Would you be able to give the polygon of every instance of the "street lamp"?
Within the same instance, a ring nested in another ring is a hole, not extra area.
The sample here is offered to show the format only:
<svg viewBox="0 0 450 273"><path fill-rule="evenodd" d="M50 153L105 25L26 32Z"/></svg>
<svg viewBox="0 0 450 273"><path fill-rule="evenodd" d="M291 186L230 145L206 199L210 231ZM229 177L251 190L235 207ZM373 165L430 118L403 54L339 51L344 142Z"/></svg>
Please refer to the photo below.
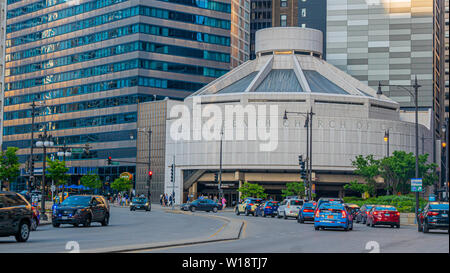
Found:
<svg viewBox="0 0 450 273"><path fill-rule="evenodd" d="M306 118L304 127L307 129L307 136L306 147L307 153L306 160L307 164L306 164L308 176L307 182L308 188L308 196L309 200L312 200L312 121L313 115L315 115L312 110L312 106L310 110L311 111L304 113L306 112L295 112L287 111L285 110L283 118L283 119L286 123L288 118L287 114L295 114L305 116Z"/></svg>
<svg viewBox="0 0 450 273"><path fill-rule="evenodd" d="M47 217L45 213L45 196L46 198L45 189L46 184L45 180L46 160L46 155L47 151L46 149L54 146L54 142L52 140L52 136L48 134L47 133L47 127L45 124L44 129L44 134L40 134L38 138L40 140L36 142L36 147L41 148L43 148L43 169L42 178L41 191L42 195L41 202L41 214L43 219L46 221Z"/></svg>
<svg viewBox="0 0 450 273"><path fill-rule="evenodd" d="M415 178L419 178L419 166L418 162L419 150L418 152L419 147L418 124L418 91L419 87L422 87L418 84L417 77L416 75L415 77L414 84L412 85L382 85L384 86L388 86L397 87L401 88L405 90L410 94L414 101L415 107L415 138L416 142L415 149ZM416 217L417 218L419 207L419 194L420 193L416 192L416 205L415 209ZM378 95L382 95L381 86L382 86L381 82L379 82L378 89L376 94ZM406 87L413 87L414 89L414 93L413 93Z"/></svg>
<svg viewBox="0 0 450 273"><path fill-rule="evenodd" d="M387 144L387 157L389 157L389 130L388 128L385 132L384 140Z"/></svg>
<svg viewBox="0 0 450 273"><path fill-rule="evenodd" d="M149 149L148 158L149 156L148 163L148 173L149 175L147 177L148 186L147 197L150 202L152 201L150 200L151 194L150 188L152 176L150 173L153 174L153 173L151 170L151 144L152 130L149 128L138 128L137 130L138 132L147 133L148 135L148 145Z"/></svg>
<svg viewBox="0 0 450 273"><path fill-rule="evenodd" d="M445 120L445 124L443 124L442 129L442 130L444 134L444 140L442 143L442 148L444 149L445 155L445 164L444 175L444 179L446 194L446 199L448 203L449 199L449 177L450 179L449 172L449 152L447 146L448 146L449 138L449 128L447 128L449 120L447 117Z"/></svg>

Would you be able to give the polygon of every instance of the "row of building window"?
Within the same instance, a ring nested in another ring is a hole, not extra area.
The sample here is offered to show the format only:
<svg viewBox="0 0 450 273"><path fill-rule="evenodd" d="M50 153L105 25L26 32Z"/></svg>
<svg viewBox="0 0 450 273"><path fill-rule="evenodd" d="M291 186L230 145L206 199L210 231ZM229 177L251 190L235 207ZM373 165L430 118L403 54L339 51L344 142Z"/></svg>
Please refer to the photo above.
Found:
<svg viewBox="0 0 450 273"><path fill-rule="evenodd" d="M126 131L121 131L101 133L91 134L76 135L64 136L53 137L52 141L53 140L56 146L67 144L65 145L69 146L78 144L93 143L107 142L116 141L120 141L135 140L137 136L136 130L128 130ZM30 139L25 139L23 140L9 141L3 142L3 149L6 150L6 147L18 147L19 149L30 148Z"/></svg>
<svg viewBox="0 0 450 273"><path fill-rule="evenodd" d="M195 91L206 85L202 83L198 83L181 81L146 77L135 77L125 78L76 86L73 86L37 93L22 95L9 97L5 97L4 102L5 106L27 103L31 103L33 100L38 101L55 99L65 97L94 93L129 87L140 86L156 88L180 90Z"/></svg>
<svg viewBox="0 0 450 273"><path fill-rule="evenodd" d="M205 0L158 0L161 1L192 6L221 12L230 13L231 11L231 5L225 3L213 1ZM42 0L38 2L8 11L7 16L8 19L23 15L34 12L53 6L64 3L68 1L74 1L72 0ZM84 5L92 5L91 3L98 7L102 7L110 5L109 3L114 3L112 4L123 2L128 0L94 0L94 1L83 4L73 7L78 10L72 11L66 11L69 12L75 12L74 15L89 11ZM8 4L12 4L22 0L8 0ZM84 10L81 13L80 10Z"/></svg>
<svg viewBox="0 0 450 273"><path fill-rule="evenodd" d="M143 59L133 59L110 64L102 65L55 74L53 74L42 77L12 82L5 84L5 91L21 89L74 80L84 78L98 76L106 74L135 69L139 69L156 70L169 72L204 76L217 78L225 74L228 70L219 69L199 66L176 63L172 63L160 61Z"/></svg>
<svg viewBox="0 0 450 273"><path fill-rule="evenodd" d="M230 59L230 54L190 48L139 41L129 43L117 45L112 47L104 48L62 57L54 59L52 59L37 63L33 63L8 69L5 70L5 76L17 75L34 72L77 63L89 61L93 60L136 51L142 51L181 56L185 57L198 58L222 62L229 63Z"/></svg>
<svg viewBox="0 0 450 273"><path fill-rule="evenodd" d="M74 38L29 49L12 53L5 56L7 62L28 58L77 47L99 42L124 36L139 33L189 40L226 46L230 46L230 38L228 37L194 31L191 31L146 24L136 24L112 29L84 36Z"/></svg>
<svg viewBox="0 0 450 273"><path fill-rule="evenodd" d="M124 113L92 117L72 119L68 120L58 121L53 121L46 123L38 123L34 125L38 128L46 126L48 131L85 128L90 127L112 125L130 123L137 122L137 116L136 112L131 112L129 113ZM31 133L31 124L26 125L12 126L4 127L3 134L5 136L10 135Z"/></svg>
<svg viewBox="0 0 450 273"><path fill-rule="evenodd" d="M230 21L218 19L197 15L165 10L143 6L136 6L125 9L116 11L63 25L37 32L36 32L6 40L6 46L9 47L16 46L45 39L64 34L105 24L131 17L139 15L147 16L195 24L228 29L230 28Z"/></svg>
<svg viewBox="0 0 450 273"><path fill-rule="evenodd" d="M7 26L7 33L18 31L24 29L33 27L73 16L91 11L112 5L119 3L129 1L127 0L105 0L101 1L93 1L80 4L81 5L69 6L68 8L49 13L23 21L18 22ZM33 8L41 7L43 3L39 2L31 5L8 11L8 18L12 18L24 14L26 14L28 10L33 10Z"/></svg>
<svg viewBox="0 0 450 273"><path fill-rule="evenodd" d="M101 99L85 101L78 102L65 104L47 106L41 108L37 115L42 116L67 113L73 112L107 108L111 107L115 107L125 105L130 105L135 104L139 102L145 102L154 100L152 95L136 95L119 96L115 97L110 97ZM27 109L23 110L6 112L4 114L4 120L11 120L27 118L31 118L31 109Z"/></svg>

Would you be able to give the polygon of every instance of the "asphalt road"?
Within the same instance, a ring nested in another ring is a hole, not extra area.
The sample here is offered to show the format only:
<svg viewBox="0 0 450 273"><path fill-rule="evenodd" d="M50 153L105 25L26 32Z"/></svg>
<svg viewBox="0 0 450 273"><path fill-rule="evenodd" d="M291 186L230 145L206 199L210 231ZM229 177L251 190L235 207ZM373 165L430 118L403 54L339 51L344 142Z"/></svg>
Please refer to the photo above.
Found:
<svg viewBox="0 0 450 273"><path fill-rule="evenodd" d="M224 225L223 221L214 218L198 217L194 217L189 215L175 214L165 212L161 209L153 207L151 212L140 211L130 212L128 208L111 207L111 216L109 226L104 227L99 223L92 223L92 227L74 227L70 225L64 225L59 228L55 228L51 225L39 226L37 231L31 233L29 240L25 243L16 243L15 237L0 237L0 253L17 253L68 252L74 250L73 243L66 244L71 241L78 242L80 252L88 250L103 248L170 241L179 240L187 238L195 238L206 235L213 235Z"/></svg>
<svg viewBox="0 0 450 273"><path fill-rule="evenodd" d="M446 231L432 231L428 234L419 233L416 226L403 226L399 229L381 226L372 228L362 224L354 224L354 231L328 230L315 231L312 223L299 224L295 219L284 219L247 216L237 216L230 212L220 214L224 216L246 220L246 225L240 240L224 242L210 243L200 245L152 250L146 252L185 253L206 253L210 252L219 253L361 253L377 251L384 253L414 253L421 252L436 253L449 253L449 236Z"/></svg>

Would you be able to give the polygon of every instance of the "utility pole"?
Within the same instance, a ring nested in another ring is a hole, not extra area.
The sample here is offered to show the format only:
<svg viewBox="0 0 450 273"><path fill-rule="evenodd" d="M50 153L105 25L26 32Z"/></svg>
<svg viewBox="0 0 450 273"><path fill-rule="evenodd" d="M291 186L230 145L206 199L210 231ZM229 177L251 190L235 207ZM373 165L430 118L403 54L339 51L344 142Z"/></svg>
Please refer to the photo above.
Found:
<svg viewBox="0 0 450 273"><path fill-rule="evenodd" d="M223 153L222 149L223 143L223 127L222 125L221 131L220 148L220 158L219 175L219 181L218 186L219 196L219 200L222 200L222 196L223 196L221 184L222 184L222 161Z"/></svg>
<svg viewBox="0 0 450 273"><path fill-rule="evenodd" d="M31 126L30 155L30 168L29 186L29 190L30 190L36 187L34 171L34 155L33 151L34 145L34 121L36 114L36 106L34 98L30 106L32 107L31 114Z"/></svg>
<svg viewBox="0 0 450 273"><path fill-rule="evenodd" d="M148 166L148 171L150 174L151 170L151 143L152 131L153 130L149 129L148 134L149 139L148 140L149 152L148 157L149 155ZM147 199L151 202L150 198L151 196L151 192L150 188L151 184L152 175L148 175L148 184Z"/></svg>
<svg viewBox="0 0 450 273"><path fill-rule="evenodd" d="M309 151L310 155L308 156L309 164L309 169L308 167L309 173L309 200L312 200L312 135L313 117L314 113L313 112L312 107L310 108L309 117L310 115L309 122L309 135L310 133L309 139L310 143L309 144Z"/></svg>

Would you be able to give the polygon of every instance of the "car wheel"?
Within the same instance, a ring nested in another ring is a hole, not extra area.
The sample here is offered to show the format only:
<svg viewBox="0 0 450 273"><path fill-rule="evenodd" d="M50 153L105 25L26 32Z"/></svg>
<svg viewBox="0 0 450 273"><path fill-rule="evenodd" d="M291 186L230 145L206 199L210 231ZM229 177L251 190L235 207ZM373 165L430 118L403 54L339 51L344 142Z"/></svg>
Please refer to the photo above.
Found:
<svg viewBox="0 0 450 273"><path fill-rule="evenodd" d="M429 228L427 222L425 222L423 228L423 233L429 233Z"/></svg>
<svg viewBox="0 0 450 273"><path fill-rule="evenodd" d="M422 226L419 220L418 223L418 232L422 232L423 230Z"/></svg>
<svg viewBox="0 0 450 273"><path fill-rule="evenodd" d="M52 223L52 226L55 227L60 227L60 224L58 223Z"/></svg>
<svg viewBox="0 0 450 273"><path fill-rule="evenodd" d="M353 230L353 223L352 221L350 228L350 230Z"/></svg>
<svg viewBox="0 0 450 273"><path fill-rule="evenodd" d="M277 211L277 218L281 218L281 215L279 211Z"/></svg>
<svg viewBox="0 0 450 273"><path fill-rule="evenodd" d="M264 217L265 219L266 215L264 211L262 211L261 215L262 213L262 217Z"/></svg>
<svg viewBox="0 0 450 273"><path fill-rule="evenodd" d="M273 214L270 216L273 218L276 216Z"/></svg>
<svg viewBox="0 0 450 273"><path fill-rule="evenodd" d="M78 227L80 225L78 224L73 224L74 227Z"/></svg>
<svg viewBox="0 0 450 273"><path fill-rule="evenodd" d="M217 213L218 210L217 207L213 207L213 210L211 210L215 213Z"/></svg>
<svg viewBox="0 0 450 273"><path fill-rule="evenodd" d="M110 214L106 213L104 218L102 222L101 221L102 226L107 226L109 223L109 215Z"/></svg>
<svg viewBox="0 0 450 273"><path fill-rule="evenodd" d="M91 225L91 220L92 220L90 215L88 215L83 225L85 227L90 227Z"/></svg>
<svg viewBox="0 0 450 273"><path fill-rule="evenodd" d="M37 225L38 227L37 222L38 221L34 218L32 218L32 219L30 230L32 231L36 231L37 229Z"/></svg>
<svg viewBox="0 0 450 273"><path fill-rule="evenodd" d="M317 232L319 229L319 227L314 227Z"/></svg>
<svg viewBox="0 0 450 273"><path fill-rule="evenodd" d="M285 211L283 214L285 220L288 219Z"/></svg>
<svg viewBox="0 0 450 273"><path fill-rule="evenodd" d="M396 225L396 228L400 228L400 223Z"/></svg>
<svg viewBox="0 0 450 273"><path fill-rule="evenodd" d="M190 209L191 212L195 212L196 208L193 206L191 206Z"/></svg>
<svg viewBox="0 0 450 273"><path fill-rule="evenodd" d="M376 225L373 223L373 219L370 223L370 226L373 227Z"/></svg>
<svg viewBox="0 0 450 273"><path fill-rule="evenodd" d="M18 232L16 233L15 238L17 242L25 242L28 240L30 232L30 228L29 224L24 221L22 221L21 223L20 221Z"/></svg>

